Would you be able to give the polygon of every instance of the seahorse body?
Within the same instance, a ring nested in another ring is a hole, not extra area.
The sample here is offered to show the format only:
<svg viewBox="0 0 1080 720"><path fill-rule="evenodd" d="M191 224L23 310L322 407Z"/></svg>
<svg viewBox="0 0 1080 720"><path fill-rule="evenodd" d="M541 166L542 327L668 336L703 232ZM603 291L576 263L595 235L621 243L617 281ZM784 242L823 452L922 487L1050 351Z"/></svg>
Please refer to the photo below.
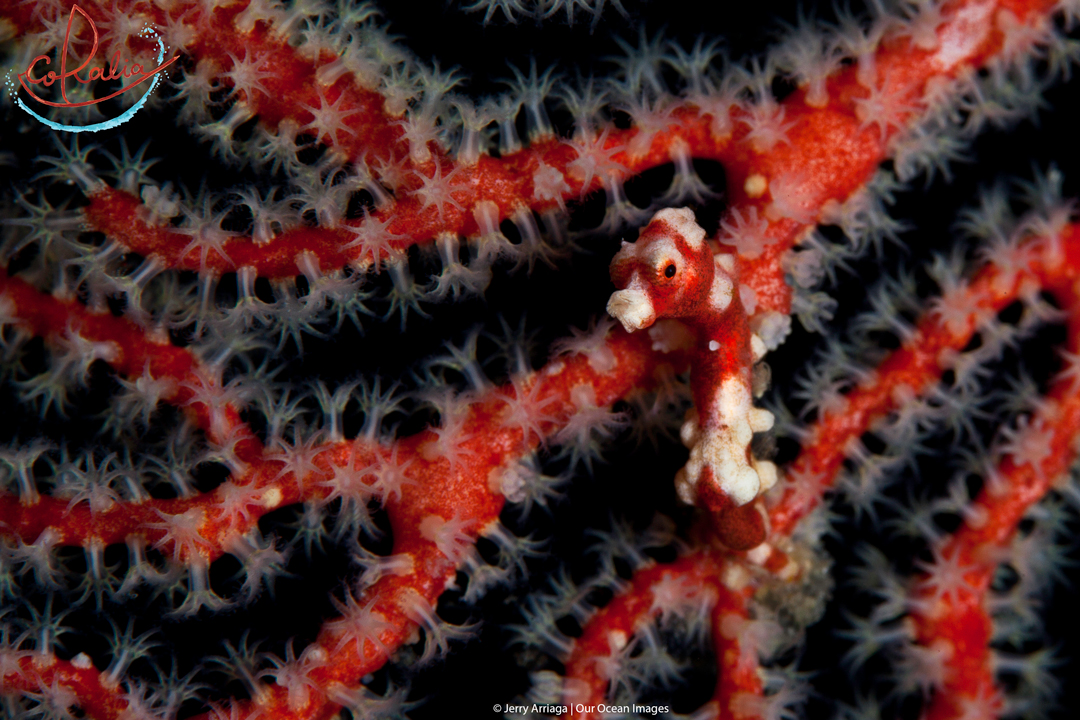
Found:
<svg viewBox="0 0 1080 720"><path fill-rule="evenodd" d="M674 478L680 499L690 504L699 503L712 512L720 540L733 549L746 550L761 544L766 534L764 517L754 500L776 482L776 468L771 462L755 460L750 448L753 433L772 428L773 414L752 405L751 369L767 350L760 338L750 332L748 319L738 293L738 269L735 255L723 251L715 254L689 208L659 210L634 243L624 243L611 262L611 278L619 290L611 296L606 310L630 332L646 328L663 318L677 318L693 330L697 339L691 361L691 386L695 405L680 430L681 439L690 450L690 459Z"/></svg>

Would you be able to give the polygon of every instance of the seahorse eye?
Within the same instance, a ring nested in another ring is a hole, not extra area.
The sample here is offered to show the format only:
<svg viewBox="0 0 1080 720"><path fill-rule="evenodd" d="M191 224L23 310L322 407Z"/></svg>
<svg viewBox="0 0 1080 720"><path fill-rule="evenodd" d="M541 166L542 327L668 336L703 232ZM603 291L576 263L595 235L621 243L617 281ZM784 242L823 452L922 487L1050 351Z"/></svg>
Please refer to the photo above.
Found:
<svg viewBox="0 0 1080 720"><path fill-rule="evenodd" d="M676 267L674 263L670 263L665 269L664 273L667 278L671 278L675 276L676 272Z"/></svg>

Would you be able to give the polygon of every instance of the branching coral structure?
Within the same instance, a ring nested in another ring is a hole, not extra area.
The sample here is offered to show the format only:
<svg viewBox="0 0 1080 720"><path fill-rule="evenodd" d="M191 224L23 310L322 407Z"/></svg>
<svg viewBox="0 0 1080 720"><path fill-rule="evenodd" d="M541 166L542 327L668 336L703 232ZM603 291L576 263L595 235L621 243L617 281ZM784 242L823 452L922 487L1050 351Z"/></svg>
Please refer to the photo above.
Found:
<svg viewBox="0 0 1080 720"><path fill-rule="evenodd" d="M496 0L419 9L316 0L89 0L74 6L48 0L0 5L5 72L0 269L0 704L5 717L95 720L426 717L977 718L1057 716L1080 699L1066 683L1080 646L1066 618L1080 487L1074 467L1080 443L1080 235L1075 130L1070 124L1080 7L1074 0L901 0L852 9L642 7L628 3ZM155 78L131 79L175 57Z"/></svg>

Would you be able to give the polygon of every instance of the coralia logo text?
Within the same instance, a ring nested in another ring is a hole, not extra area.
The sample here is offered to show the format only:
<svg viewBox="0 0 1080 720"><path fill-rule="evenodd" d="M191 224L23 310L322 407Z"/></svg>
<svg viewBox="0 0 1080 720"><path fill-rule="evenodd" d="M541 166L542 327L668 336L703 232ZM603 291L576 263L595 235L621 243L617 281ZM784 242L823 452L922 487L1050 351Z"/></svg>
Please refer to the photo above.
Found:
<svg viewBox="0 0 1080 720"><path fill-rule="evenodd" d="M70 124L47 118L36 112L20 97L15 97L16 104L39 121L56 130L75 132L98 131L115 127L129 120L145 103L160 79L159 73L175 61L179 55L164 61L166 48L158 33L148 26L138 35L148 39L153 38L157 45L157 66L147 71L141 63L121 59L119 49L114 52L107 69L97 66L87 69L97 53L99 42L98 28L87 12L77 5L73 5L68 21L63 47L59 55L59 72L52 70L45 72L43 66L51 65L52 59L46 53L33 58L26 70L17 76L21 87L32 100L45 106L63 109L78 108L107 101L150 79L150 85L134 104L118 116L88 125ZM93 34L92 46L86 59L74 69L68 69L69 49L76 12L84 18ZM68 82L70 78L83 85L116 80L127 81L121 88L102 97L81 102L70 102L68 98ZM34 88L39 85L50 87L58 82L62 102L55 102L39 97Z"/></svg>

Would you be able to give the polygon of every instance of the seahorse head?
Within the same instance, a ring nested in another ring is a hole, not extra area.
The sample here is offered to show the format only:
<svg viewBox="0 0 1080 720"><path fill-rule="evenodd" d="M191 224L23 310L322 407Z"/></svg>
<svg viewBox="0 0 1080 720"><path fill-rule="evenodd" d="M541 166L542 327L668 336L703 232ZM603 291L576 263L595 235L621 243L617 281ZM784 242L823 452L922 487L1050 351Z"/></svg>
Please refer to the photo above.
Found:
<svg viewBox="0 0 1080 720"><path fill-rule="evenodd" d="M635 243L624 242L610 265L611 280L620 289L611 296L607 308L608 313L621 322L628 332L648 327L660 318L693 316L700 313L713 285L716 270L711 250L705 239L705 232L696 222L693 212L688 208L660 210L641 231Z"/></svg>

